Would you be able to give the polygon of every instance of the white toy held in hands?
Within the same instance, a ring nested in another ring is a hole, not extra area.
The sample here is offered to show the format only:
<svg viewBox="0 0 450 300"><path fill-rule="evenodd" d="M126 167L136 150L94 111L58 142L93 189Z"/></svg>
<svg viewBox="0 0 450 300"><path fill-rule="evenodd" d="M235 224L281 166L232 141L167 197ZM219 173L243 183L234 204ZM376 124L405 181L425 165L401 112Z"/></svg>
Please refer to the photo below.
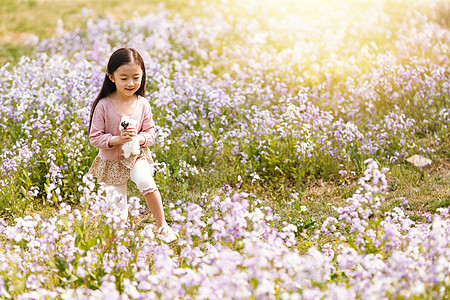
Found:
<svg viewBox="0 0 450 300"><path fill-rule="evenodd" d="M131 154L138 155L140 152L140 147L138 138L136 136L134 137L133 137L131 141L127 142L122 145L122 149L124 153L124 157L126 158L130 157ZM136 120L132 119L127 116L122 116L121 121L119 125L119 130L121 131L125 129L131 124L135 126L136 126L137 122Z"/></svg>

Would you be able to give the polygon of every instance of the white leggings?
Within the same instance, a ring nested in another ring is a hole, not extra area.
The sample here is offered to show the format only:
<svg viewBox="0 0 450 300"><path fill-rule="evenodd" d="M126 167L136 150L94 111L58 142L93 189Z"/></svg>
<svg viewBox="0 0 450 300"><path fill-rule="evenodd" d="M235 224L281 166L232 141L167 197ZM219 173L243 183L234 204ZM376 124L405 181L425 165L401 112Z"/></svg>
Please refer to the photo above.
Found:
<svg viewBox="0 0 450 300"><path fill-rule="evenodd" d="M130 172L130 178L136 185L141 193L144 195L151 193L157 190L156 184L152 175L153 173L153 166L149 164L147 160L138 160L133 167ZM112 209L116 208L119 209L121 218L125 221L128 215L127 198L127 182L116 185L102 184L105 189L106 193L106 197L110 204Z"/></svg>

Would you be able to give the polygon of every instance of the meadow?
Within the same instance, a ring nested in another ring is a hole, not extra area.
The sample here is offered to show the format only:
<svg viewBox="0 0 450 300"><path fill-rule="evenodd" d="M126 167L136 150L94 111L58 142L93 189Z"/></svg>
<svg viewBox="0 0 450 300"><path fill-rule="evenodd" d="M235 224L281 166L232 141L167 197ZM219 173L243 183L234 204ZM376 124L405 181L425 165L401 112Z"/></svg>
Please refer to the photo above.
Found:
<svg viewBox="0 0 450 300"><path fill-rule="evenodd" d="M117 18L100 14L101 5L89 9L77 7L78 17L58 24L45 36L45 25L12 50L0 69L0 298L29 299L156 299L450 299L450 84L450 3L444 0L316 1L190 1L188 6L174 0L163 7L149 0L135 16ZM110 209L97 182L85 175L98 151L87 140L90 106L103 81L106 63L111 53L121 45L136 48L146 61L147 98L150 102L158 134L156 143L150 147L157 167L156 180L162 195L168 221L181 238L168 245L154 234L154 222L134 184L129 184L130 221L122 225L115 211ZM430 166L417 167L405 161L415 153L433 160ZM32 9L40 10L46 1L26 1Z"/></svg>

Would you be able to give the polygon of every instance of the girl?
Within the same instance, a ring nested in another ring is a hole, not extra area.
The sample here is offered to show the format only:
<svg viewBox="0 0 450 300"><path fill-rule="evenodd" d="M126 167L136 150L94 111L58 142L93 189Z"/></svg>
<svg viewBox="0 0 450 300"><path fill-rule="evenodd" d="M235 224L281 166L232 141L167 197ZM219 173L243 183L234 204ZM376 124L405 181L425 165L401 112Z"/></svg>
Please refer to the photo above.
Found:
<svg viewBox="0 0 450 300"><path fill-rule="evenodd" d="M155 127L149 103L144 97L146 76L144 63L142 58L136 50L131 48L120 48L111 55L107 67L107 72L100 92L92 105L89 124L89 139L92 145L100 149L88 173L96 177L105 187L107 198L120 209L122 219L126 220L128 215L127 202L127 181L130 179L135 182L138 188L143 195L150 210L155 218L159 233L165 236L166 241L172 241L176 239L176 235L166 222L160 194L153 178L153 161L148 146L153 144L155 140ZM123 143L129 142L133 138L138 138L141 153L124 158L122 148ZM128 116L132 119L137 120L137 125L130 124L127 128L119 131L119 124L122 116Z"/></svg>

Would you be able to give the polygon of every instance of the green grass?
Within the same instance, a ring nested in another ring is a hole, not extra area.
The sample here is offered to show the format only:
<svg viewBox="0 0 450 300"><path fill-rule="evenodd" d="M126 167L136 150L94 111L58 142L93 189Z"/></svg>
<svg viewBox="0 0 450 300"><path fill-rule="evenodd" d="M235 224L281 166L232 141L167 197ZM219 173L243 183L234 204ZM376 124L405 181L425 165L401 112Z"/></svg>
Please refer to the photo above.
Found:
<svg viewBox="0 0 450 300"><path fill-rule="evenodd" d="M433 166L427 169L420 169L406 164L393 167L390 173L391 181L391 185L394 189L391 193L391 199L397 199L404 197L409 201L409 215L420 216L426 212L435 213L437 208L450 206L450 160L443 159L435 162Z"/></svg>

